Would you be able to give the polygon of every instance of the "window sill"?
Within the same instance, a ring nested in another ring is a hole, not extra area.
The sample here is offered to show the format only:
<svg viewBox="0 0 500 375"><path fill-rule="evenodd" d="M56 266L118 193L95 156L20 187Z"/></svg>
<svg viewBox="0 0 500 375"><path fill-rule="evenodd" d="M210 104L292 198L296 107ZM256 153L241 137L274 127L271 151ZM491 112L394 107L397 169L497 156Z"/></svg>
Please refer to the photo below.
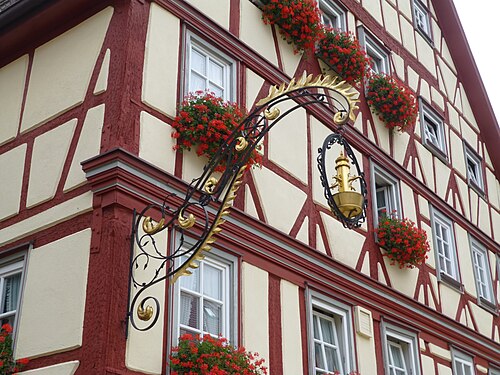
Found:
<svg viewBox="0 0 500 375"><path fill-rule="evenodd" d="M439 272L439 281L445 284L451 288L456 290L457 291L461 294L465 293L464 292L464 287L462 283L461 282L454 279L448 275L441 272L440 274Z"/></svg>
<svg viewBox="0 0 500 375"><path fill-rule="evenodd" d="M482 297L478 297L478 298L477 302L479 306L496 316L499 316L499 313L498 308L496 304Z"/></svg>
<svg viewBox="0 0 500 375"><path fill-rule="evenodd" d="M468 186L474 190L479 196L486 200L486 197L484 192L483 189L476 184L470 180L468 180Z"/></svg>
<svg viewBox="0 0 500 375"><path fill-rule="evenodd" d="M449 165L449 162L446 153L444 152L438 147L432 143L427 141L424 138L424 145L429 151L446 165Z"/></svg>
<svg viewBox="0 0 500 375"><path fill-rule="evenodd" d="M435 46L432 37L426 33L418 27L416 25L415 29L434 50Z"/></svg>

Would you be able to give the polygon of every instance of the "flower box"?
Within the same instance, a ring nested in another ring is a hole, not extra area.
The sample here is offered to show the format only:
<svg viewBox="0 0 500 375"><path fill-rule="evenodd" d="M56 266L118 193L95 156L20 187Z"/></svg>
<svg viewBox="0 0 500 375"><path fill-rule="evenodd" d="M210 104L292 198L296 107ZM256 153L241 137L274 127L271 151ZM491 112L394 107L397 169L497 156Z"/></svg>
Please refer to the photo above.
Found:
<svg viewBox="0 0 500 375"><path fill-rule="evenodd" d="M319 38L316 44L315 52L316 56L322 60L344 80L352 84L357 83L362 81L370 66L370 59L358 41L352 33L330 28L326 30Z"/></svg>
<svg viewBox="0 0 500 375"><path fill-rule="evenodd" d="M415 125L418 113L418 107L415 96L411 90L403 83L396 78L383 74L378 74L374 73L369 76L367 86L366 99L368 104L376 115L385 123L386 127L392 130L397 128L399 131L403 131Z"/></svg>
<svg viewBox="0 0 500 375"><path fill-rule="evenodd" d="M221 337L215 338L210 335L206 334L202 338L198 335L184 334L179 339L179 346L172 349L172 354L170 357L170 375L191 374L212 374L227 375L231 374L252 375L263 375L267 374L267 369L263 365L265 359L260 359L257 353L248 352L242 347L236 348L229 344L226 339Z"/></svg>
<svg viewBox="0 0 500 375"><path fill-rule="evenodd" d="M385 251L384 255L388 257L391 265L398 264L400 268L413 268L424 263L428 257L427 254L430 250L426 232L422 229L418 228L410 219L399 219L393 213L392 215L380 217L379 225L376 231L378 243Z"/></svg>
<svg viewBox="0 0 500 375"><path fill-rule="evenodd" d="M210 92L197 91L196 93L190 93L181 104L179 108L179 114L174 120L172 127L176 130L172 133L172 137L177 139L177 143L173 149L182 151L195 148L197 156L205 156L211 159L219 151L221 147L228 139L233 130L237 127L245 117L246 111L238 106L234 103L226 102L214 94ZM260 154L254 150L249 160L248 165L260 165L262 158ZM225 165L218 165L215 170L221 172L225 170Z"/></svg>
<svg viewBox="0 0 500 375"><path fill-rule="evenodd" d="M261 7L263 13L262 16L264 23L279 26L279 31L283 38L289 43L294 45L294 52L296 53L308 50L313 51L317 39L322 32L323 28L319 9L315 0L269 0L266 4Z"/></svg>

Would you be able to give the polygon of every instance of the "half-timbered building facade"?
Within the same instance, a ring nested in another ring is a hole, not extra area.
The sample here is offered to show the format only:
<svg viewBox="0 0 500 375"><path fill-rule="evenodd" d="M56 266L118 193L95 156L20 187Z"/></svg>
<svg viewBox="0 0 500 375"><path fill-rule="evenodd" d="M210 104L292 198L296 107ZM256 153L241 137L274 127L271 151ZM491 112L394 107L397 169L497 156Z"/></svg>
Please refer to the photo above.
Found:
<svg viewBox="0 0 500 375"><path fill-rule="evenodd" d="M416 125L402 132L388 130L367 104L363 84L352 87L359 95L359 108L343 133L354 149L368 187L366 220L360 228L346 230L331 212L325 200L316 162L318 148L334 129L333 111L323 106L300 107L266 135L261 146L263 163L247 171L222 230L192 275L155 284L149 291L158 301L156 323L146 332L132 327L128 313L130 301L137 289L130 281L130 260L137 252L133 231L134 211L184 193L190 182L201 174L208 159L176 150L172 126L180 102L188 92L207 89L250 110L275 86L307 74L336 74L311 53L294 53L294 47L281 38L278 27L263 23L260 3L247 0L13 0L0 2L0 318L14 327L15 357L29 359L26 375L169 374L169 352L183 332L221 334L235 344L262 355L271 375L342 373L448 375L500 375L500 244L500 130L451 0L319 0L323 23L352 32L372 59L374 70L400 78L418 97L419 114ZM409 269L391 265L376 240L375 231L383 209L409 219L426 232L431 248L425 264ZM166 230L156 240L157 249L167 255L181 240L176 230ZM147 274L156 270L152 260L151 267L137 271Z"/></svg>

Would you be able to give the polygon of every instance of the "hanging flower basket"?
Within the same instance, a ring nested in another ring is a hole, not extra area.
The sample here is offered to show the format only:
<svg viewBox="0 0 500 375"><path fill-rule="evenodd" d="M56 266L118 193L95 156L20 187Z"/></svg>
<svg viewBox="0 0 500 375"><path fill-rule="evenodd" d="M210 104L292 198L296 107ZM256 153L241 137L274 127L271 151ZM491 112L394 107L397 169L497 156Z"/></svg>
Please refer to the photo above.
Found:
<svg viewBox="0 0 500 375"><path fill-rule="evenodd" d="M350 83L356 83L361 81L370 67L370 59L362 47L359 42L351 32L345 32L340 30L329 28L321 35L316 45L316 56L321 59L335 71L344 80Z"/></svg>
<svg viewBox="0 0 500 375"><path fill-rule="evenodd" d="M411 268L423 264L428 257L427 254L430 250L426 232L422 229L419 229L410 219L399 219L393 214L389 216L383 216L379 221L379 225L376 231L379 245L385 250L385 254L391 262L390 265L398 264L400 268Z"/></svg>
<svg viewBox="0 0 500 375"><path fill-rule="evenodd" d="M174 147L175 150L190 150L194 147L198 156L205 156L211 159L228 139L231 133L245 117L245 110L240 108L234 103L226 102L221 99L210 92L197 91L188 95L181 104L179 108L179 114L174 120L172 127L176 130L172 133L172 137L177 139L177 143ZM255 149L247 165L260 165L262 161L262 157ZM223 171L225 168L224 164L216 167L216 171Z"/></svg>
<svg viewBox="0 0 500 375"><path fill-rule="evenodd" d="M415 124L418 113L418 107L415 96L411 90L404 84L396 78L383 74L371 74L368 79L366 99L375 114L379 116L380 120L384 122L387 128L403 131L411 127Z"/></svg>
<svg viewBox="0 0 500 375"><path fill-rule="evenodd" d="M257 353L252 353L248 352L242 347L236 348L229 344L226 339L221 337L215 338L209 335L204 335L201 341L199 335L194 336L189 334L185 334L180 337L178 347L173 348L170 358L170 375L177 375L183 374L222 375L236 374L247 375L263 375L267 374L267 369L263 366L264 360L259 358Z"/></svg>
<svg viewBox="0 0 500 375"><path fill-rule="evenodd" d="M21 369L30 361L26 358L22 358L14 361L12 345L13 347L12 334L12 327L8 324L3 324L0 329L0 374L9 375L14 374L22 370Z"/></svg>
<svg viewBox="0 0 500 375"><path fill-rule="evenodd" d="M295 44L294 53L309 50L314 50L315 43L323 29L321 22L321 18L319 9L315 0L271 0L262 7L262 17L265 24L276 25L280 27L279 31L283 38L290 44Z"/></svg>

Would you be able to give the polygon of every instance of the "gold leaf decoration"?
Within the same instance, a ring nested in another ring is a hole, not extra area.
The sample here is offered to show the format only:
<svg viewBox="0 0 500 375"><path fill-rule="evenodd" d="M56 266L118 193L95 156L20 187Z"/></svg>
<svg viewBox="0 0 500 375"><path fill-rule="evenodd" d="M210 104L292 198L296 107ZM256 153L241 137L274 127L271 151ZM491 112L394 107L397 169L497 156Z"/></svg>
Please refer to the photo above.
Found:
<svg viewBox="0 0 500 375"><path fill-rule="evenodd" d="M236 196L236 193L242 183L243 174L247 166L241 167L228 190L214 221L214 224L207 236L197 249L194 250L194 254L189 261L183 264L181 268L172 276L172 283L175 283L180 276L191 275L192 273L188 268L197 268L198 262L204 259L203 251L209 251L211 248L210 244L214 243L217 239L213 236L223 230L219 227L226 221L222 217L229 214L229 208L231 207Z"/></svg>
<svg viewBox="0 0 500 375"><path fill-rule="evenodd" d="M143 226L142 224L143 231L147 234L152 235L156 233L163 228L165 221L163 217L156 225L153 222L152 218L148 216L143 221Z"/></svg>
<svg viewBox="0 0 500 375"><path fill-rule="evenodd" d="M206 182L203 188L204 191L209 194L213 194L213 193L218 182L218 179L214 177L210 177Z"/></svg>
<svg viewBox="0 0 500 375"><path fill-rule="evenodd" d="M137 309L137 315L140 320L146 321L150 320L153 315L153 307L149 305L144 309L139 305Z"/></svg>
<svg viewBox="0 0 500 375"><path fill-rule="evenodd" d="M279 108L275 107L274 106L271 110L267 109L264 111L264 115L267 120L273 120L277 118L280 114L281 112Z"/></svg>
<svg viewBox="0 0 500 375"><path fill-rule="evenodd" d="M183 215L184 210L181 210L181 211L178 216L178 222L180 227L184 229L188 229L192 227L195 224L196 220L196 219L193 214L189 214L187 218L186 219Z"/></svg>
<svg viewBox="0 0 500 375"><path fill-rule="evenodd" d="M299 89L310 87L321 87L325 89L334 91L342 95L349 105L349 116L346 116L344 123L349 119L355 121L354 111L358 108L357 103L360 101L357 99L358 93L353 90L352 86L336 77L328 75L319 75L313 78L313 75L309 75L304 71L302 75L298 80L292 79L287 86L284 82L279 87L276 85L270 87L268 96L257 102L257 106L265 105L266 104L278 96L286 94ZM342 124L336 122L338 126ZM268 115L265 113L266 119Z"/></svg>
<svg viewBox="0 0 500 375"><path fill-rule="evenodd" d="M235 147L235 150L238 152L240 152L244 150L248 145L248 141L243 137L241 136L237 138L237 142L238 141Z"/></svg>

